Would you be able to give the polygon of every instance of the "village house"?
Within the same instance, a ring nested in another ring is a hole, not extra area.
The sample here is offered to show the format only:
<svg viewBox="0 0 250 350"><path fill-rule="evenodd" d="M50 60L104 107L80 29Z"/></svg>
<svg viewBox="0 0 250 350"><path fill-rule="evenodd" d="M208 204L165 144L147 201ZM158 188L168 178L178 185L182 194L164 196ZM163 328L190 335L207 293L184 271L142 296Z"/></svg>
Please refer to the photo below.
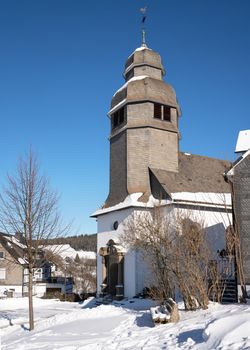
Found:
<svg viewBox="0 0 250 350"><path fill-rule="evenodd" d="M24 253L24 246L13 236L6 234L0 233L0 296L11 295L22 296L24 293L24 270L25 266Z"/></svg>
<svg viewBox="0 0 250 350"><path fill-rule="evenodd" d="M77 251L68 244L53 244L49 245L43 245L36 254L36 266L33 270L33 295L42 296L48 293L54 293L56 292L69 294L73 292L80 294L93 293L96 291L96 253L82 250ZM0 296L26 296L28 292L28 265L25 257L27 248L24 242L21 234L12 235L4 233L0 233Z"/></svg>
<svg viewBox="0 0 250 350"><path fill-rule="evenodd" d="M29 281L28 266L26 258L26 253L27 247L22 241L22 235L20 234L12 235L4 233L0 233L0 296L26 296L28 292L28 283ZM49 291L55 289L63 292L67 286L67 292L72 292L72 281L68 284L68 278L65 282L65 274L61 275L59 279L52 281L51 276L54 264L45 257L43 249L36 253L36 266L33 270L33 295L42 296Z"/></svg>
<svg viewBox="0 0 250 350"><path fill-rule="evenodd" d="M97 210L92 216L97 219L98 230L97 243L97 291L99 295L107 294L114 298L133 297L139 293L150 284L149 270L138 251L127 250L120 239L126 226L126 222L136 214L150 211L157 205L161 206L167 216L179 210L183 210L189 213L191 217L202 216L213 245L214 257L226 247L225 229L231 224L231 191L230 184L225 181L224 174L231 164L227 161L183 152L179 149L180 134L179 129L179 119L181 115L181 109L174 90L172 86L163 80L165 73L160 54L147 47L144 40L142 46L136 49L126 60L124 74L125 83L116 92L112 98L109 114L111 128L110 135L110 179L109 194L102 208Z"/></svg>

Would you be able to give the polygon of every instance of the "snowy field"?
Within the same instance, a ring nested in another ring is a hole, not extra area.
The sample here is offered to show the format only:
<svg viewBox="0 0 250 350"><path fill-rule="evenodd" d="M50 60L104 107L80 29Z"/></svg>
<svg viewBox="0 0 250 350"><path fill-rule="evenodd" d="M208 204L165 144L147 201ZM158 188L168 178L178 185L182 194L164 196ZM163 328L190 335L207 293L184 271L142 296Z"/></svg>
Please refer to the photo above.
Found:
<svg viewBox="0 0 250 350"><path fill-rule="evenodd" d="M179 304L181 319L179 323L154 326L149 313L150 301L134 299L110 305L95 306L95 299L90 299L81 304L34 298L35 312L35 330L31 332L27 331L28 323L27 313L28 302L26 298L0 300L1 350L57 350L84 350L145 349L149 350L166 349L214 349L229 350L250 349L250 305L223 305L212 303L207 311L185 312Z"/></svg>

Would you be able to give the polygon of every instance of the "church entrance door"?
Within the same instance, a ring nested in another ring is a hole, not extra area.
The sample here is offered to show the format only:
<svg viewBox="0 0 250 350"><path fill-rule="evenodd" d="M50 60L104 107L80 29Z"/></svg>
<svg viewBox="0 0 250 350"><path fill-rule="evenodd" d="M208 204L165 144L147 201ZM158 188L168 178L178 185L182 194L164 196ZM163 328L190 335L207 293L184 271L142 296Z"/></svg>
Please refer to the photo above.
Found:
<svg viewBox="0 0 250 350"><path fill-rule="evenodd" d="M122 247L114 242L113 240L109 240L107 246L100 249L99 253L103 258L102 262L103 266L102 271L102 281L103 279L102 287L102 291L104 294L108 294L113 296L117 299L122 299L124 292L124 257L125 253Z"/></svg>

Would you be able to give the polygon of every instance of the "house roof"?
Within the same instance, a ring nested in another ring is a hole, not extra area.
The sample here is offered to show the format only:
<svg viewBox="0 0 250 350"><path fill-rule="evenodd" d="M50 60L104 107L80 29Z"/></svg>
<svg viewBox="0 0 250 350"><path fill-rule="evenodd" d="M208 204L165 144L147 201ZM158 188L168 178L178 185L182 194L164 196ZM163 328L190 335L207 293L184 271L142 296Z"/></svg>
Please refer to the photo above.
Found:
<svg viewBox="0 0 250 350"><path fill-rule="evenodd" d="M15 236L5 233L1 233L0 231L0 243L7 252L20 264L24 264L27 262L24 260L25 250L26 247L17 240Z"/></svg>
<svg viewBox="0 0 250 350"><path fill-rule="evenodd" d="M230 193L230 185L225 181L224 174L226 170L230 168L231 164L230 162L209 157L179 152L179 163L178 172L171 172L159 169L150 169L166 192L170 195L173 193L182 192L190 192L195 193L199 192L204 193Z"/></svg>

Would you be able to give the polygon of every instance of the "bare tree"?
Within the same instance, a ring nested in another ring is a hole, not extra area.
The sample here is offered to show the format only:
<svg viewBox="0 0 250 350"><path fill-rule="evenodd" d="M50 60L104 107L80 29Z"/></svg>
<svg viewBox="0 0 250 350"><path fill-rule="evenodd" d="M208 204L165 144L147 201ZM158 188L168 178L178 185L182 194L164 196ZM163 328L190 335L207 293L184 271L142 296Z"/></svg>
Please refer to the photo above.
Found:
<svg viewBox="0 0 250 350"><path fill-rule="evenodd" d="M206 309L208 305L208 289L207 282L210 251L208 242L204 233L205 228L202 220L194 222L183 213L173 211L166 215L163 208L156 207L152 212L138 213L126 223L126 229L120 240L133 249L139 249L146 260L154 278L151 284L154 284L153 292L155 297L162 299L174 296L174 291L177 290L182 294L186 309L193 310L199 307Z"/></svg>
<svg viewBox="0 0 250 350"><path fill-rule="evenodd" d="M152 282L152 286L157 286L157 288L151 288L152 296L162 299L162 300L173 295L173 281L174 277L170 262L172 259L172 247L174 243L174 237L171 223L166 217L162 216L161 209L157 206L152 212L138 213L129 220L127 221L124 233L121 237L122 242L129 246L130 248L139 250L153 273L154 279Z"/></svg>
<svg viewBox="0 0 250 350"><path fill-rule="evenodd" d="M78 259L77 256L73 262L72 260L71 268L72 272L72 276L74 280L75 289L77 293L82 294L92 293L96 291L96 262L95 260L83 258L81 260L78 255Z"/></svg>
<svg viewBox="0 0 250 350"><path fill-rule="evenodd" d="M69 257L64 258L60 256L60 249L49 250L45 248L45 252L46 258L56 266L61 274L61 275L66 277L69 276L73 279L74 285L74 289L76 293L81 294L94 293L96 290L96 260L84 258L80 258L78 253L74 259Z"/></svg>
<svg viewBox="0 0 250 350"><path fill-rule="evenodd" d="M174 267L178 287L183 297L186 309L194 310L198 307L207 308L209 299L208 296L208 290L207 285L210 250L209 245L206 239L205 226L201 218L194 221L184 215L178 216L177 219L182 232L178 232L174 249L175 262Z"/></svg>
<svg viewBox="0 0 250 350"><path fill-rule="evenodd" d="M26 247L25 258L27 262L28 272L29 277L28 282L29 316L29 326L30 330L34 330L34 323L33 300L32 296L33 292L33 269L37 266L37 262L41 257L41 242L45 242L54 236L65 234L69 227L63 226L58 210L58 195L50 189L49 182L45 176L40 175L38 163L37 159L31 149L26 159L20 159L16 172L13 176L7 175L7 184L3 189L0 199L0 221L1 229L8 233L21 233Z"/></svg>

